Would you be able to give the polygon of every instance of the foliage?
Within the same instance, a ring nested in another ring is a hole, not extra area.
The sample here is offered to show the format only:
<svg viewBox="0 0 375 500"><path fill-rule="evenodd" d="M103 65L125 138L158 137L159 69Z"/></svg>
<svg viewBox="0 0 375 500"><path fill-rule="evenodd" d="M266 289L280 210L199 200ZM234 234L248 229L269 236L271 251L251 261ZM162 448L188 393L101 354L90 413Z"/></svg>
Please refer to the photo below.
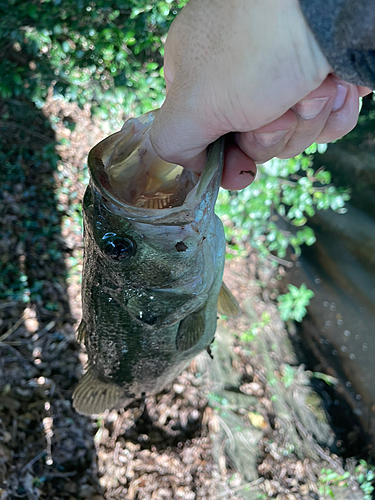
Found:
<svg viewBox="0 0 375 500"><path fill-rule="evenodd" d="M358 145L362 145L368 141L371 145L373 134L374 129L375 113L375 93L373 92L365 97L360 99L361 110L356 127L348 134L341 139L340 138L340 142L348 143Z"/></svg>
<svg viewBox="0 0 375 500"><path fill-rule="evenodd" d="M290 284L288 285L289 293L278 295L278 307L282 320L286 321L291 320L301 322L306 313L306 308L314 294L311 290L307 289L306 285L303 283L300 288Z"/></svg>
<svg viewBox="0 0 375 500"><path fill-rule="evenodd" d="M69 177L62 178L57 168L60 159L57 153L53 130L62 117L50 115L47 119L40 110L51 88L55 96L75 101L81 106L88 104L94 114L98 114L107 121L119 119L131 113L139 114L160 105L164 97L164 81L162 74L163 39L173 19L186 0L116 0L109 2L102 0L45 0L30 2L0 0L0 70L2 75L0 83L0 125L5 133L0 140L1 179L0 207L7 211L0 224L3 229L3 236L1 245L0 298L23 302L38 301L51 295L45 291L51 287L36 263L42 259L53 282L64 281L65 272L60 230L69 224L80 229L80 208L75 200L68 199L68 207L60 205L58 198L70 196L74 191ZM75 254L68 257L71 272L79 269L80 265ZM57 308L55 300L45 300L45 308L52 311ZM68 130L74 130L76 123L63 121ZM56 189L56 175L61 187Z"/></svg>
<svg viewBox="0 0 375 500"><path fill-rule="evenodd" d="M322 380L329 386L336 386L338 383L338 379L330 375L320 372L312 372L312 376L317 379Z"/></svg>
<svg viewBox="0 0 375 500"><path fill-rule="evenodd" d="M258 174L256 180L247 188L239 192L220 191L216 211L224 222L226 238L230 245L230 252L244 252L244 246L246 242L259 251L264 258L274 251L281 258L286 256L288 245L292 247L294 252L299 256L302 244L311 245L315 242L315 236L313 230L306 225L308 217L312 217L316 211L330 209L342 212L345 203L349 198L348 192L330 185L331 179L330 173L322 169L314 171L312 167L312 154L318 150L324 151L314 144L303 154L289 160L274 159L258 167Z"/></svg>
<svg viewBox="0 0 375 500"><path fill-rule="evenodd" d="M332 489L333 486L341 488L345 488L349 486L349 481L356 481L359 485L364 494L364 500L371 500L374 489L373 484L375 477L375 467L370 465L364 460L360 460L353 474L351 474L347 471L342 474L339 474L335 471L331 469L322 469L318 484L320 494L324 495L328 495L333 498L335 498L334 492Z"/></svg>
<svg viewBox="0 0 375 500"><path fill-rule="evenodd" d="M363 500L371 500L373 491L375 489L373 485L375 478L375 467L370 465L364 460L360 460L358 465L355 470L355 475L356 479L365 495Z"/></svg>
<svg viewBox="0 0 375 500"><path fill-rule="evenodd" d="M291 367L289 364L285 364L283 368L283 371L282 380L284 384L285 388L288 388L293 384L295 375L295 368Z"/></svg>
<svg viewBox="0 0 375 500"><path fill-rule="evenodd" d="M253 323L252 326L241 335L240 340L244 342L250 342L254 340L255 338L264 328L266 326L270 323L271 318L269 314L270 313L268 313L264 311L261 317L261 321Z"/></svg>
<svg viewBox="0 0 375 500"><path fill-rule="evenodd" d="M188 0L113 0L109 2L105 0L46 0L35 2L24 2L20 0L0 0L0 71L2 76L0 84L0 96L5 99L23 96L42 106L49 88L53 84L55 94L77 102L82 106L86 103L90 103L94 112L100 112L104 117L123 112L139 114L160 105L164 97L164 82L162 75L163 38L177 12Z"/></svg>
<svg viewBox="0 0 375 500"><path fill-rule="evenodd" d="M334 493L331 488L331 486L346 487L348 486L348 479L350 479L350 472L344 472L344 474L338 474L335 470L322 468L318 486L319 488L319 492L324 495L328 495L334 498Z"/></svg>
<svg viewBox="0 0 375 500"><path fill-rule="evenodd" d="M19 0L0 1L0 69L2 76L0 84L1 99L29 100L42 107L49 90L53 88L54 95L77 102L81 106L89 104L93 112L106 119L124 114L140 114L160 105L164 98L164 82L162 70L163 40L178 10L186 4L187 0L95 0L43 0L36 2L23 2ZM316 172L311 168L311 155L324 146L312 146L307 153L291 160L274 160L258 168L260 174L251 187L238 193L221 192L216 209L226 223L226 236L233 250L242 251L246 240L263 255L275 252L283 258L290 244L299 255L301 244L314 244L315 238L312 229L306 226L307 216L312 216L319 209L341 210L348 195L330 185L330 175L322 169ZM16 292L25 298L39 294L37 281L31 286L23 274L16 281L19 287ZM3 293L13 294L8 278L14 271L8 269L5 273ZM276 218L294 226L296 230L282 229L276 225ZM249 338L266 325L263 319L248 332ZM74 210L62 215L64 224L72 215L77 216ZM54 119L58 121L60 117L51 117L52 128ZM8 119L6 115L1 115L4 122ZM74 128L76 124L72 123L67 127ZM49 154L53 156L54 144ZM52 244L49 253L54 251ZM58 160L57 156L51 162Z"/></svg>

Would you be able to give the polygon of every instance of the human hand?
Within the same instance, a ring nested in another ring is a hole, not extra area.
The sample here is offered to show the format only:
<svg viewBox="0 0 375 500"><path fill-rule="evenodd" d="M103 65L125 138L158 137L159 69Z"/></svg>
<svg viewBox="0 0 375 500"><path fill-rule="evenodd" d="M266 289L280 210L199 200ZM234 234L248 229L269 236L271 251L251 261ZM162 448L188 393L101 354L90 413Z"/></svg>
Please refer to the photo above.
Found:
<svg viewBox="0 0 375 500"><path fill-rule="evenodd" d="M198 171L202 170L208 145L222 135L232 133L226 149L222 186L228 189L241 189L252 182L256 171L255 163L265 162L273 157L288 158L298 154L314 142L329 142L343 136L357 124L359 97L370 91L343 81L330 74L331 69L300 11L298 0L190 0L171 26L165 49L165 76L167 88L166 100L156 117L151 132L151 139L157 153L164 159Z"/></svg>

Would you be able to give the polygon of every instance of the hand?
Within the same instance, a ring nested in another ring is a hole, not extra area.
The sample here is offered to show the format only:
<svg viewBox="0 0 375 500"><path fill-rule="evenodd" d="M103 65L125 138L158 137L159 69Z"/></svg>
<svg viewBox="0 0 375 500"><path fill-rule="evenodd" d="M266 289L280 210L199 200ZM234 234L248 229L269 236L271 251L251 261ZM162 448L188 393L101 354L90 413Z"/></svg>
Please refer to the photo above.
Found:
<svg viewBox="0 0 375 500"><path fill-rule="evenodd" d="M222 186L228 189L241 189L252 183L256 170L255 163L261 163L273 157L288 158L298 154L314 142L327 142L337 139L351 130L357 122L360 97L370 91L345 82L330 74L331 69L300 11L298 0L190 0L171 26L166 44L164 69L167 88L167 97L155 120L151 133L151 139L157 153L164 159L201 172L204 165L206 147L220 136L232 133L226 149Z"/></svg>

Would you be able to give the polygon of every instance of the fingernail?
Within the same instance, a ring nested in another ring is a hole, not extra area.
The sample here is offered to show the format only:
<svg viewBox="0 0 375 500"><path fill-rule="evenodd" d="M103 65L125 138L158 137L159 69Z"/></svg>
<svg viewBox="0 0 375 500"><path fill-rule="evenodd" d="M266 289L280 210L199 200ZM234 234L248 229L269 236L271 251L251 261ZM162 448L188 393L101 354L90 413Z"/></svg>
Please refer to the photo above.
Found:
<svg viewBox="0 0 375 500"><path fill-rule="evenodd" d="M256 140L258 141L261 146L266 147L272 146L276 144L281 141L281 139L285 136L288 131L289 130L280 130L282 131L270 132L254 132L253 134Z"/></svg>
<svg viewBox="0 0 375 500"><path fill-rule="evenodd" d="M336 111L340 109L343 105L346 99L348 89L346 86L338 84L337 87L337 91L334 103L333 104L332 111Z"/></svg>
<svg viewBox="0 0 375 500"><path fill-rule="evenodd" d="M297 112L302 118L307 120L315 118L323 109L328 100L328 96L327 98L322 98L308 99L298 102L295 107Z"/></svg>

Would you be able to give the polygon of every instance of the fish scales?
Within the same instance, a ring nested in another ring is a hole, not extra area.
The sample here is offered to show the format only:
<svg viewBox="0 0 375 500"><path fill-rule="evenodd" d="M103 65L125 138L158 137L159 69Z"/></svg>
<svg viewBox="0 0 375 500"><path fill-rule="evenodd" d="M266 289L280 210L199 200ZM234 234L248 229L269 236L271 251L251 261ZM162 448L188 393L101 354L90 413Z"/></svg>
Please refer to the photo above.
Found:
<svg viewBox="0 0 375 500"><path fill-rule="evenodd" d="M122 130L103 140L90 151L88 163L91 178L83 199L84 239L84 259L82 283L82 320L78 332L78 339L85 344L88 356L88 369L73 394L73 405L82 414L99 413L128 399L139 398L159 392L175 378L193 358L212 343L216 329L218 297L223 311L239 312L237 302L222 282L225 252L225 241L222 223L213 211L222 177L224 140L220 139L209 148L205 168L200 176L179 166L162 161L153 150L149 137L149 131L156 112L152 112L124 123Z"/></svg>

